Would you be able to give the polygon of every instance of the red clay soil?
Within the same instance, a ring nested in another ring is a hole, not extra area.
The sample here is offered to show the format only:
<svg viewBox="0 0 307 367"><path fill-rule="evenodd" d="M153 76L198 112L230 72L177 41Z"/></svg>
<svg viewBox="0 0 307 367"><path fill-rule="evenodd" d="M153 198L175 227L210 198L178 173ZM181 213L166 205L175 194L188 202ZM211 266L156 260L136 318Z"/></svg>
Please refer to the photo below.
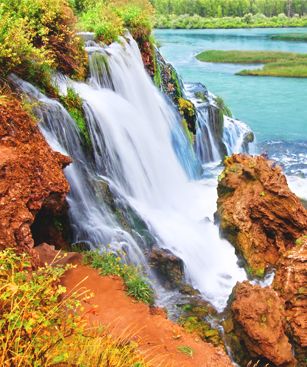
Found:
<svg viewBox="0 0 307 367"><path fill-rule="evenodd" d="M31 226L38 211L43 207L52 212L59 212L64 205L66 193L70 190L62 169L70 162L70 158L64 156L59 153L53 152L41 134L35 122L23 109L19 101L11 96L0 99L0 249L7 247L17 247L22 250L28 250L34 246L31 230Z"/></svg>
<svg viewBox="0 0 307 367"><path fill-rule="evenodd" d="M146 356L150 360L154 360L152 366L175 367L228 367L232 366L230 360L221 349L216 348L202 341L195 335L186 333L180 326L167 319L163 311L159 309L149 307L143 303L137 302L126 294L122 280L117 277L101 277L96 270L79 264L75 269L68 271L64 277L63 284L68 291L73 289L76 285L82 282L82 286L94 293L93 299L85 305L86 310L91 310L93 305L97 305L96 313L88 313L89 322L94 325L101 324L109 326L111 333L115 336L132 335L132 339L137 341L141 351L145 352ZM181 346L187 346L193 349L193 357L189 356L181 352L177 348Z"/></svg>

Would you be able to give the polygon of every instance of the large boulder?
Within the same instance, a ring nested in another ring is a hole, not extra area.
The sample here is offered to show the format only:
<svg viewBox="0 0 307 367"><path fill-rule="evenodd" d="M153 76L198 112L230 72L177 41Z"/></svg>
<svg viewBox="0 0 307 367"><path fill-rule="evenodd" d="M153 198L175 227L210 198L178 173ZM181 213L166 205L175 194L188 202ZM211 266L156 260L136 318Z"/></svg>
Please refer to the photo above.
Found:
<svg viewBox="0 0 307 367"><path fill-rule="evenodd" d="M1 174L0 189L0 248L11 247L17 247L24 250L29 250L35 245L31 231L31 227L38 212L43 208L49 213L60 213L65 205L65 196L69 190L69 186L62 169L71 162L70 158L59 153L53 152L41 134L36 123L29 114L25 112L18 100L11 96L1 98L0 103L0 170Z"/></svg>
<svg viewBox="0 0 307 367"><path fill-rule="evenodd" d="M217 218L220 222L221 233L228 238L247 262L247 269L252 275L263 276L267 266L274 266L285 251L292 248L296 240L307 232L307 212L297 197L290 191L285 177L281 169L273 162L261 156L254 157L240 154L226 158L224 162L225 168L219 178L218 191L218 203Z"/></svg>
<svg viewBox="0 0 307 367"><path fill-rule="evenodd" d="M296 362L292 353L292 348L286 335L286 323L285 312L283 306L283 301L273 289L269 287L263 288L257 285L253 285L246 281L242 283L238 283L234 289L233 294L233 298L231 306L232 318L234 326L234 332L244 344L251 356L261 359L264 358L276 366L295 366Z"/></svg>
<svg viewBox="0 0 307 367"><path fill-rule="evenodd" d="M160 277L163 283L166 287L171 289L179 287L183 284L184 276L184 264L182 260L173 254L170 250L164 249L154 246L151 251L149 256L149 260L150 264L156 271Z"/></svg>
<svg viewBox="0 0 307 367"><path fill-rule="evenodd" d="M284 303L285 311L288 324L288 332L293 343L299 367L306 366L307 344L307 237L304 236L296 241L296 246L292 249L286 252L279 262L277 264L277 269L273 284L274 289L278 292Z"/></svg>

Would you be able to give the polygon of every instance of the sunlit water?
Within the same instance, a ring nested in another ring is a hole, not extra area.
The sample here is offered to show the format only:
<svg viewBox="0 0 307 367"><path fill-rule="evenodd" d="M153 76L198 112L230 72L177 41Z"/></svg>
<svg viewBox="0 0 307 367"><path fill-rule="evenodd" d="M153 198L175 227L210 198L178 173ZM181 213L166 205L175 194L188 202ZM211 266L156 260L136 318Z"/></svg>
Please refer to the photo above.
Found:
<svg viewBox="0 0 307 367"><path fill-rule="evenodd" d="M255 133L258 143L258 151L267 153L281 163L289 176L289 184L296 193L302 197L307 198L307 183L305 179L307 175L307 79L239 76L234 74L238 71L248 67L244 65L239 65L204 63L197 60L194 56L202 51L211 49L224 50L270 50L307 53L307 43L297 42L274 41L270 39L270 35L293 32L298 33L306 33L306 29L298 28L296 29L249 29L227 30L155 30L155 35L161 46L161 52L165 58L173 64L181 75L185 82L202 82L212 92L223 97L237 118L247 123Z"/></svg>

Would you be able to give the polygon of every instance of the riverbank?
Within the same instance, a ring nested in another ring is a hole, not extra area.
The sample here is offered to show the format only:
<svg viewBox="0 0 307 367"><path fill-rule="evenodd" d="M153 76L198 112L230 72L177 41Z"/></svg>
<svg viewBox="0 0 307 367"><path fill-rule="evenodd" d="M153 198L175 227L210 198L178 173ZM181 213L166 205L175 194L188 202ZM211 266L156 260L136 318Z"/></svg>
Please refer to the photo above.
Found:
<svg viewBox="0 0 307 367"><path fill-rule="evenodd" d="M291 28L300 27L307 27L307 16L290 18L283 14L272 17L267 17L262 14L255 14L257 15L248 14L242 17L202 17L198 15L173 15L175 14L167 15L163 15L157 14L155 26L158 29L227 29L250 28L283 28L287 27Z"/></svg>

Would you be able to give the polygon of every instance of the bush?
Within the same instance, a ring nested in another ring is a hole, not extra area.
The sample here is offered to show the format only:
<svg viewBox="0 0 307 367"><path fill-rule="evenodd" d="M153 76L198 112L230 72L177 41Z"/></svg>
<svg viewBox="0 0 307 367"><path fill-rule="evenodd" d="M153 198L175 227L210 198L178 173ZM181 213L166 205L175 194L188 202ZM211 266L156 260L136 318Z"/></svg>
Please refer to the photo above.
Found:
<svg viewBox="0 0 307 367"><path fill-rule="evenodd" d="M65 296L66 289L58 283L61 277L70 266L63 267L59 266L45 266L32 271L30 255L24 254L17 255L13 250L9 249L0 252L0 362L0 366L9 366L38 367L48 365L48 352L66 338L82 330L82 322L76 312L80 307L80 296L75 293Z"/></svg>
<svg viewBox="0 0 307 367"><path fill-rule="evenodd" d="M134 298L147 304L153 304L154 299L154 295L153 291L151 287L148 283L142 276L139 269L134 266L125 264L122 261L120 257L113 253L109 252L105 250L101 253L92 251L84 253L84 262L89 265L96 269L98 269L103 276L114 275L118 276L122 278L126 287L127 293Z"/></svg>
<svg viewBox="0 0 307 367"><path fill-rule="evenodd" d="M80 17L80 28L87 31L94 32L98 38L100 40L107 44L117 40L119 36L124 34L124 28L127 28L132 34L136 38L148 37L151 31L153 19L152 18L154 11L148 0L135 0L131 1L125 0L111 0L106 3L106 2L102 0L93 2L91 0L87 0L83 2L82 6L78 5L78 9L82 8L83 12Z"/></svg>
<svg viewBox="0 0 307 367"><path fill-rule="evenodd" d="M15 70L24 76L27 72L29 64L36 63L51 66L62 72L71 76L83 77L85 73L85 54L81 47L80 41L74 33L76 20L71 9L65 0L21 0L17 1L7 0L2 0L0 7L0 23L1 27L0 36L0 62L2 73L8 73Z"/></svg>

